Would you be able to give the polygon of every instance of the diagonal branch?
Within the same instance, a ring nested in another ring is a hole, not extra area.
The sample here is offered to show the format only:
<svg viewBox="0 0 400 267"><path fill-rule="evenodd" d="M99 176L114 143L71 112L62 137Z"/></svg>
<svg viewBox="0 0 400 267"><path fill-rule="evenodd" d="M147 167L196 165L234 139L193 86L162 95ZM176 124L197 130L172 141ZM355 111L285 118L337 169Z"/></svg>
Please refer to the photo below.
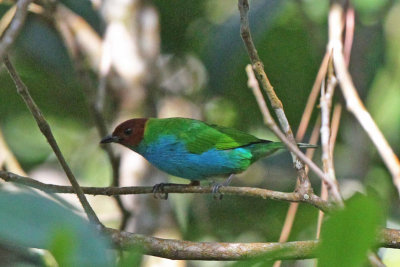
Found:
<svg viewBox="0 0 400 267"><path fill-rule="evenodd" d="M341 205L343 203L336 183L327 178L326 176L318 166L303 153L300 150L297 146L287 139L285 135L281 132L279 128L274 121L268 109L264 99L258 85L257 79L256 81L252 68L248 66L246 69L249 79L249 85L252 89L258 103L265 122L269 127L282 141L288 148L288 149L294 153L314 171L318 176L320 178L328 185L334 199L337 203ZM304 196L308 195L310 194L305 193Z"/></svg>
<svg viewBox="0 0 400 267"><path fill-rule="evenodd" d="M305 169L304 163L306 163L323 181L327 183L332 194L333 200L341 206L343 202L337 184L329 180L317 165L305 156L298 148L288 121L284 112L282 103L277 96L264 70L263 64L259 57L252 40L248 20L248 16L249 4L247 0L239 0L238 5L240 13L241 25L240 33L247 49L255 75L262 88L266 91L268 97L283 130L285 134L282 133L270 114L266 106L264 108L260 102L265 100L260 97L261 93L259 93L257 99L263 114L265 123L285 144L292 153L294 167L297 171L299 183L298 190L303 193L312 192L312 188Z"/></svg>
<svg viewBox="0 0 400 267"><path fill-rule="evenodd" d="M24 24L26 18L27 12L28 7L32 0L19 0L16 5L17 5L17 11L16 9L15 15L1 39L0 42L0 64L7 52L10 47L15 41Z"/></svg>
<svg viewBox="0 0 400 267"><path fill-rule="evenodd" d="M331 7L329 18L330 39L329 44L333 51L333 59L336 75L346 102L347 109L354 115L366 132L376 147L386 166L389 170L392 176L393 182L400 195L400 162L398 158L395 154L382 133L365 107L360 98L354 85L350 74L346 65L346 60L343 53L342 35L344 26L343 23L343 7L337 3L334 3Z"/></svg>
<svg viewBox="0 0 400 267"><path fill-rule="evenodd" d="M65 160L61 152L53 135L49 125L42 114L40 110L32 98L26 86L20 78L11 62L9 60L7 55L3 59L6 67L16 86L18 92L25 102L28 108L32 114L35 119L40 130L46 138L48 142L52 148L67 176L89 219L92 223L101 224L95 213L88 202L84 194L72 172Z"/></svg>
<svg viewBox="0 0 400 267"><path fill-rule="evenodd" d="M288 141L294 145L296 144L293 133L284 111L282 103L276 94L264 70L263 64L259 57L251 36L248 18L249 5L248 0L238 0L238 6L240 14L240 33L250 58L251 63L258 81L267 94L271 104ZM296 169L298 178L300 182L298 189L304 193L308 193L312 192L311 184L305 170L304 164L293 151L291 151L294 167ZM265 123L271 128L275 128L276 124L272 118Z"/></svg>

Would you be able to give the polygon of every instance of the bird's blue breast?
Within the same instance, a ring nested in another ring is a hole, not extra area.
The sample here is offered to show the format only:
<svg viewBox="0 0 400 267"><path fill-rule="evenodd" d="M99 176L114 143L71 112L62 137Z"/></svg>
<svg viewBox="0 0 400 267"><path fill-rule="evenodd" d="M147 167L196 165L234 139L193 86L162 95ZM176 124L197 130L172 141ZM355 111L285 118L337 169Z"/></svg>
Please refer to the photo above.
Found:
<svg viewBox="0 0 400 267"><path fill-rule="evenodd" d="M139 153L147 159L151 163L158 168L172 175L192 180L201 180L212 176L225 175L241 172L247 168L251 163L252 154L247 148L238 148L227 150L218 150L214 148L200 154L196 154L188 152L183 142L176 139L174 136L169 135L160 137L157 141L147 144L142 142L135 151Z"/></svg>

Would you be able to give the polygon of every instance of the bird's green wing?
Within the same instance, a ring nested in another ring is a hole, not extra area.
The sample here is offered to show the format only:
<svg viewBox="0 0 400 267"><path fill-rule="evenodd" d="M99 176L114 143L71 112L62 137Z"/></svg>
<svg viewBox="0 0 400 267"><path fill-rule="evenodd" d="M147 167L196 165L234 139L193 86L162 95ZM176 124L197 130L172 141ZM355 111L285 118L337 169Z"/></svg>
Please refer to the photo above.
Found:
<svg viewBox="0 0 400 267"><path fill-rule="evenodd" d="M231 128L207 124L201 121L187 118L177 118L155 119L151 118L148 122L145 134L147 142L151 142L156 140L162 136L175 136L176 139L185 144L185 146L190 153L200 154L206 151L214 148L220 150L225 150L244 146L253 143L266 142L251 135L241 131Z"/></svg>
<svg viewBox="0 0 400 267"><path fill-rule="evenodd" d="M251 135L235 129L215 125L211 125L201 122L203 126L192 129L187 132L191 137L186 144L186 146L189 152L199 154L204 152L210 149L214 148L218 150L224 150L231 149L247 145L253 143L261 142L261 140Z"/></svg>

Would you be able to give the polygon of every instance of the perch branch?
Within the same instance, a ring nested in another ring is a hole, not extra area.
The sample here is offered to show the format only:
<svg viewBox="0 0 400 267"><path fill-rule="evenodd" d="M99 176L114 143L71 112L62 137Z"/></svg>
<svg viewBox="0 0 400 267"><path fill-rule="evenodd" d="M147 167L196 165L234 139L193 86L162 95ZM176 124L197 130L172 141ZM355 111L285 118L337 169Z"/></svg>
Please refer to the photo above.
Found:
<svg viewBox="0 0 400 267"><path fill-rule="evenodd" d="M48 142L52 148L57 158L65 172L72 186L74 191L79 199L90 221L99 225L101 224L86 198L84 194L72 172L65 160L61 152L53 135L49 125L42 114L40 110L32 98L27 87L20 78L11 62L6 55L3 59L6 67L16 86L18 92L25 102L30 111L35 119L40 130L46 138Z"/></svg>
<svg viewBox="0 0 400 267"><path fill-rule="evenodd" d="M284 201L309 203L310 204L321 210L328 211L334 208L332 205L325 201L320 201L319 197L313 194L305 196L302 194L296 192L290 193L268 190L267 189L243 187L221 187L220 190L221 194L253 197ZM54 193L74 193L74 189L69 186L65 186L42 183L29 177L25 177L9 172L0 170L0 177L5 181L20 184L38 189L42 191ZM141 194L153 194L153 187L131 186L133 187L80 187L85 194L98 195L105 195L109 196L116 195ZM164 185L164 193L212 193L212 186L194 186Z"/></svg>
<svg viewBox="0 0 400 267"><path fill-rule="evenodd" d="M24 24L27 14L28 7L32 0L19 0L16 5L17 7L15 14L12 20L0 41L0 61L4 60L3 58L6 54L11 46L15 41Z"/></svg>

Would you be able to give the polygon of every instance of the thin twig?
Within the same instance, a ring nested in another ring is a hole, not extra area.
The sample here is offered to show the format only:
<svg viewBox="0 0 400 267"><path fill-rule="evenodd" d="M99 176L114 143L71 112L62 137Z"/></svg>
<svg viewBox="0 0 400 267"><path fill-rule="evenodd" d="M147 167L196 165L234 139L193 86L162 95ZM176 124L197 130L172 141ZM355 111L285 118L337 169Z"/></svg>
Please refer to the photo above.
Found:
<svg viewBox="0 0 400 267"><path fill-rule="evenodd" d="M3 60L4 55L5 56L8 51L8 50L15 41L24 24L27 14L28 7L32 0L19 0L16 5L17 5L17 9L15 13L15 15L1 39L0 42L0 64Z"/></svg>
<svg viewBox="0 0 400 267"><path fill-rule="evenodd" d="M332 101L334 90L337 84L337 80L334 73L333 66L332 57L330 57L328 68L327 76L326 80L322 83L321 90L320 102L321 112L321 137L322 157L323 168L324 172L329 179L336 183L336 179L331 151L332 144L329 143L331 131L330 130L330 115L331 111Z"/></svg>
<svg viewBox="0 0 400 267"><path fill-rule="evenodd" d="M353 114L369 136L376 147L386 166L389 170L392 176L393 182L400 195L400 162L380 130L369 113L366 109L359 96L349 73L343 53L342 37L343 27L343 7L335 2L331 7L329 18L330 38L329 45L333 50L333 60L335 68L335 72L337 77L344 97L346 101L347 109Z"/></svg>
<svg viewBox="0 0 400 267"><path fill-rule="evenodd" d="M250 58L255 75L261 86L267 94L272 107L279 121L281 127L287 140L295 147L296 143L292 130L285 114L282 103L276 94L264 70L263 64L259 57L251 36L248 18L249 5L248 0L238 0L238 6L240 14L240 33ZM293 161L294 168L296 169L299 182L300 180L299 187L296 189L304 193L308 193L312 192L311 184L305 170L303 159L298 157L297 153L293 153L294 151L290 149ZM271 116L268 120L264 121L270 129L275 128L274 132L279 129Z"/></svg>
<svg viewBox="0 0 400 267"><path fill-rule="evenodd" d="M320 168L311 160L303 153L300 151L298 147L287 139L285 135L281 132L279 128L273 120L271 114L270 114L264 99L260 90L258 86L258 82L255 78L254 73L252 68L249 64L246 68L246 71L249 78L248 86L252 89L257 101L265 122L278 138L282 140L290 151L294 152L299 158L309 166L312 171L318 175L318 177L328 184L329 187L332 192L332 195L336 202L340 205L342 204L342 200L336 183L334 183L329 179L326 176Z"/></svg>
<svg viewBox="0 0 400 267"><path fill-rule="evenodd" d="M88 202L85 196L72 172L65 160L61 152L53 135L49 125L42 114L40 110L30 95L29 90L20 78L16 71L14 67L6 55L3 59L6 67L16 86L18 92L25 102L30 111L35 119L40 130L46 138L48 142L52 148L56 156L67 176L88 217L91 222L96 224L101 225L101 224L95 213Z"/></svg>

